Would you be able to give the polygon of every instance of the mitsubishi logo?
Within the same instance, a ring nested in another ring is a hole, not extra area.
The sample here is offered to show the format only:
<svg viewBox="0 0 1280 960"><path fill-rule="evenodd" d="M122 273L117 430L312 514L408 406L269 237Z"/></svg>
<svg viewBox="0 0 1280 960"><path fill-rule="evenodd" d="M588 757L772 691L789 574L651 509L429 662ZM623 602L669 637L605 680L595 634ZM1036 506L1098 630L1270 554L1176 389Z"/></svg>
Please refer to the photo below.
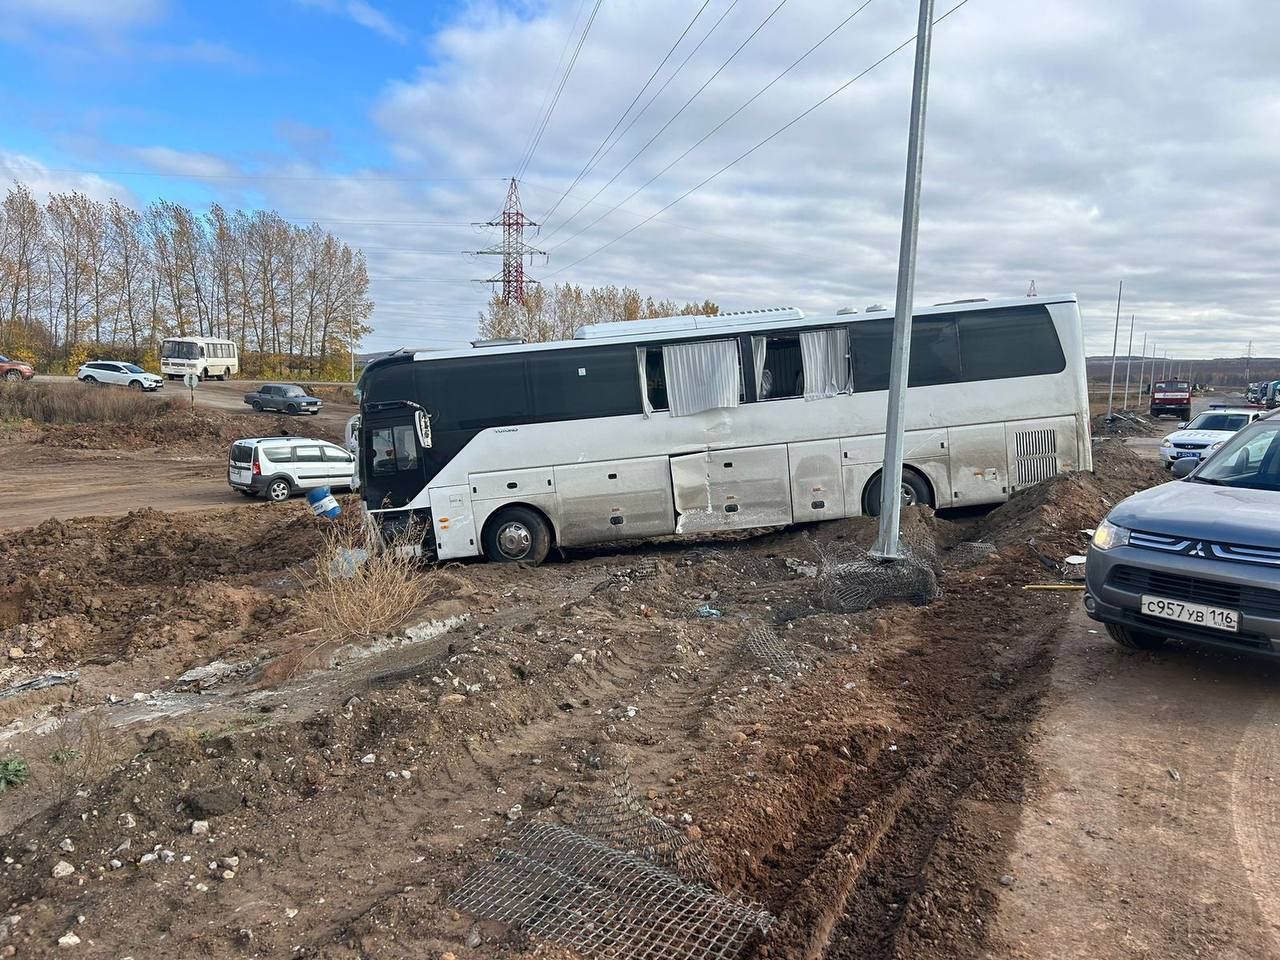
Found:
<svg viewBox="0 0 1280 960"><path fill-rule="evenodd" d="M1202 542L1197 542L1194 547L1190 550L1189 555L1194 557L1207 558L1207 554L1205 552L1205 544Z"/></svg>

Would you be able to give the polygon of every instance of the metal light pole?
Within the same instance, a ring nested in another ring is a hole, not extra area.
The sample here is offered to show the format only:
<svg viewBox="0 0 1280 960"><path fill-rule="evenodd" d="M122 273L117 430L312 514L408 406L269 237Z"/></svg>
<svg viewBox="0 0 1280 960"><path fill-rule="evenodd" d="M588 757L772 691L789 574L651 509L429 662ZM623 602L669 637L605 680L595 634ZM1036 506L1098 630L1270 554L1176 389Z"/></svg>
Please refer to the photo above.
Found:
<svg viewBox="0 0 1280 960"><path fill-rule="evenodd" d="M1120 316L1120 308L1123 289L1123 282L1121 279L1117 299L1116 316L1113 340L1113 349L1108 404L1107 421L1111 422L1112 414L1118 343L1118 335Z"/></svg>
<svg viewBox="0 0 1280 960"><path fill-rule="evenodd" d="M1145 373L1145 367L1147 343L1147 335L1144 331L1144 335L1140 365L1140 377L1138 387L1138 404L1141 408Z"/></svg>
<svg viewBox="0 0 1280 960"><path fill-rule="evenodd" d="M884 455L881 477L881 502L879 534L871 555L887 561L901 559L900 524L905 402L908 383L913 307L913 299L923 155L923 145L934 1L920 0L909 130L909 134L891 355Z"/></svg>
<svg viewBox="0 0 1280 960"><path fill-rule="evenodd" d="M1122 406L1122 410L1128 410L1128 402L1132 351L1135 315L1131 314L1131 322L1129 336L1129 342L1126 361L1126 373L1124 393L1124 400Z"/></svg>

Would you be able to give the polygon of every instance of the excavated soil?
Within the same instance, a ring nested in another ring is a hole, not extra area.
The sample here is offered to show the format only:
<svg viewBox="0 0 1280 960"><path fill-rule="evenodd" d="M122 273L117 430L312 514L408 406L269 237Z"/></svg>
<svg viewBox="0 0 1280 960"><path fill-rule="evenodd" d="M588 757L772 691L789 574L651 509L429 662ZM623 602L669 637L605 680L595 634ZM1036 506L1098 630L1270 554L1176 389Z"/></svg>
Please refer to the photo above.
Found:
<svg viewBox="0 0 1280 960"><path fill-rule="evenodd" d="M370 642L334 644L301 612L302 564L322 543L321 525L298 508L235 513L236 524L144 511L114 520L50 522L16 536L0 552L0 643L21 647L0 685L77 669L77 681L21 697L0 732L0 755L29 759L33 782L0 794L0 887L6 892L0 945L21 957L71 956L57 940L73 933L84 956L242 957L576 957L559 945L453 907L449 897L525 823L574 823L625 775L641 805L704 857L719 891L763 905L775 920L741 955L775 958L982 958L1021 803L1037 777L1026 756L1054 656L1053 633L1079 595L1022 590L1051 576L1035 556L1082 549L1080 534L1126 492L1165 478L1116 443L1097 447L1098 476L1061 476L963 528L920 510L905 518L905 534L942 589L930 605L890 602L857 612L834 611L823 578L874 538L874 522L862 519L737 539L598 549L530 570L472 563L423 572L422 627ZM229 664L207 687L177 681L186 669Z"/></svg>

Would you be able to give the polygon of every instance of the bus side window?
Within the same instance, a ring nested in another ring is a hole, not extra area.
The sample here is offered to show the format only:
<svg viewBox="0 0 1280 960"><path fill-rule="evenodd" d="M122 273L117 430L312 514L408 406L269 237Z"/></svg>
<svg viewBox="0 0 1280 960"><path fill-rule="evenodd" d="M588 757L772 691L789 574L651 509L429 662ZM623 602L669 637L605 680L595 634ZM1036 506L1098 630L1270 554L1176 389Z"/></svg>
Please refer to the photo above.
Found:
<svg viewBox="0 0 1280 960"><path fill-rule="evenodd" d="M653 411L665 411L669 409L665 371L661 347L646 347L645 352L645 386L650 407Z"/></svg>

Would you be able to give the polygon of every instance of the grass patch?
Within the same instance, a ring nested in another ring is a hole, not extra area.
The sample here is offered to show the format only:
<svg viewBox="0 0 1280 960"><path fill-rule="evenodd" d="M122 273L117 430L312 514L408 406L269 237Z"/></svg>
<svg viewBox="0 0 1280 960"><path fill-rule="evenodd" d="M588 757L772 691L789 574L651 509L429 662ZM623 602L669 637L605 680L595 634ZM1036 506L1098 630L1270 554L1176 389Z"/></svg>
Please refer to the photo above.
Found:
<svg viewBox="0 0 1280 960"><path fill-rule="evenodd" d="M0 793L14 787L24 785L30 780L30 770L26 761L20 758L14 757L0 760Z"/></svg>
<svg viewBox="0 0 1280 960"><path fill-rule="evenodd" d="M29 421L39 424L102 423L132 424L150 420L178 409L178 399L170 397L160 398L150 397L123 387L91 386L79 383L71 384L19 382L15 383L2 382L0 386L0 421Z"/></svg>

